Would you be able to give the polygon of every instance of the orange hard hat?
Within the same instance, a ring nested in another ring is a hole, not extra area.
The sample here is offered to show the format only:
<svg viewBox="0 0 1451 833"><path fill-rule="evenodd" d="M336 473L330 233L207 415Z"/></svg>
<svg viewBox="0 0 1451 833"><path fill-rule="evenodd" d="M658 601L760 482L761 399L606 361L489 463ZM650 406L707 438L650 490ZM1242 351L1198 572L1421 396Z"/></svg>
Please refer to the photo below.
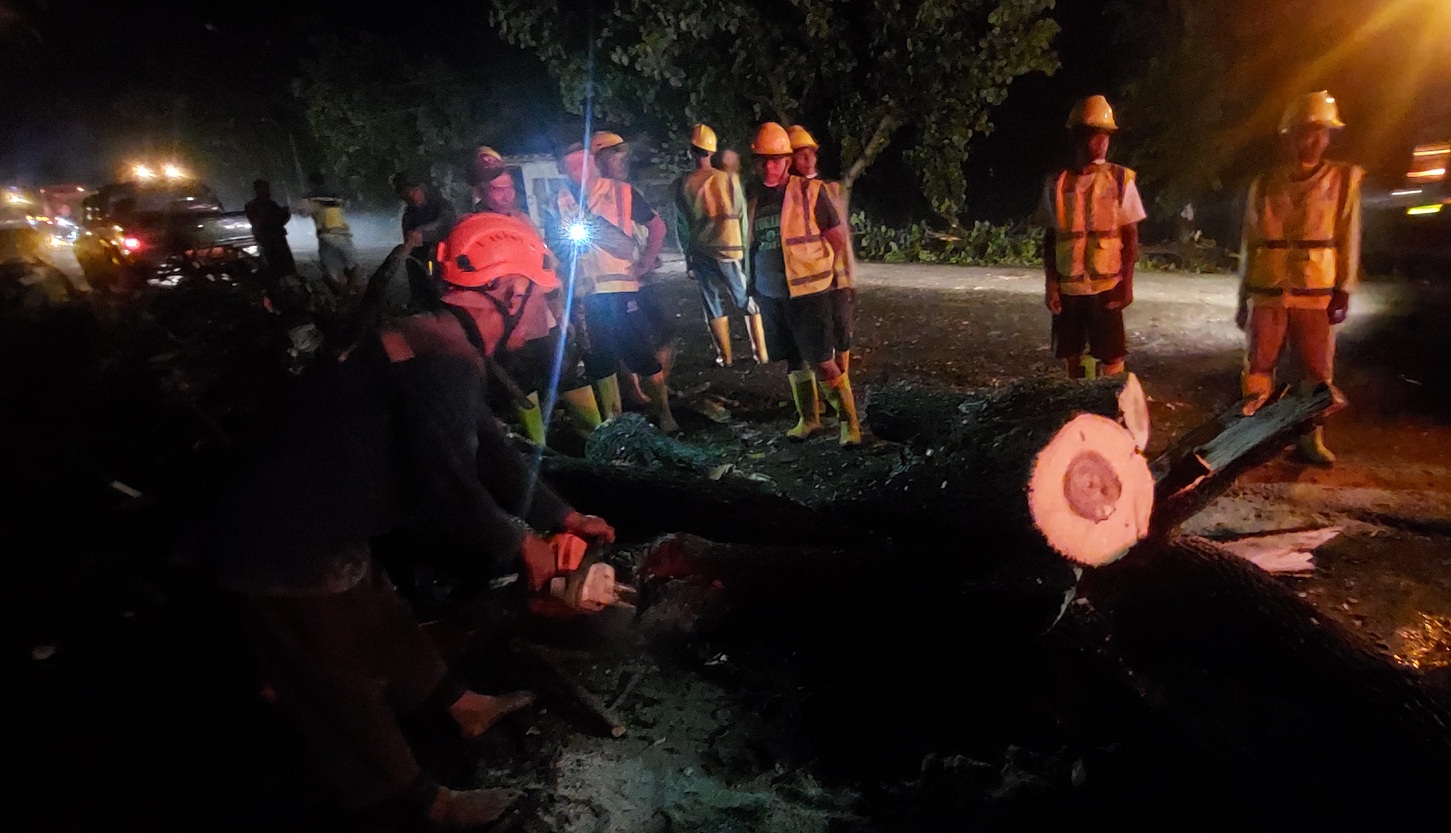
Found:
<svg viewBox="0 0 1451 833"><path fill-rule="evenodd" d="M617 147L626 144L625 138L616 133L605 131L601 131L595 133L591 139L590 146L591 153L598 153L601 151Z"/></svg>
<svg viewBox="0 0 1451 833"><path fill-rule="evenodd" d="M751 146L752 152L759 156L789 156L793 152L790 139L786 130L780 124L773 122L766 122L760 126Z"/></svg>
<svg viewBox="0 0 1451 833"><path fill-rule="evenodd" d="M504 276L521 275L548 291L561 286L557 276L545 265L549 256L548 248L531 225L518 218L496 213L469 214L458 222L445 240L439 246L438 256L444 281L454 286L471 288L484 286Z"/></svg>
<svg viewBox="0 0 1451 833"><path fill-rule="evenodd" d="M819 144L808 130L802 126L798 125L793 125L788 130L788 136L793 150L805 148L819 148Z"/></svg>

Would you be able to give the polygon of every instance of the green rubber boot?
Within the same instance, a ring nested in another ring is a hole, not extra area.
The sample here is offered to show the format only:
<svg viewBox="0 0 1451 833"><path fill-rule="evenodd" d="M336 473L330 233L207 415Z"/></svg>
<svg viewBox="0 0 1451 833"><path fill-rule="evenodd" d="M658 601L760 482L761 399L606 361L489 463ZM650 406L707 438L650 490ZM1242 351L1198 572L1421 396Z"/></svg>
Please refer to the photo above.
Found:
<svg viewBox="0 0 1451 833"><path fill-rule="evenodd" d="M1336 461L1336 456L1324 445L1323 432L1323 427L1317 426L1309 432L1301 436L1297 446L1298 453L1302 460L1310 464L1327 467L1333 466Z"/></svg>
<svg viewBox="0 0 1451 833"><path fill-rule="evenodd" d="M539 404L537 392L528 394L528 398L532 405L528 408L518 407L516 412L522 427L526 435L534 445L542 446L546 444L545 428L542 411Z"/></svg>
<svg viewBox="0 0 1451 833"><path fill-rule="evenodd" d="M623 409L622 407L620 387L617 375L612 374L593 383L594 390L598 398L599 412L604 421L620 415Z"/></svg>
<svg viewBox="0 0 1451 833"><path fill-rule="evenodd" d="M593 391L588 385L559 393L559 398L581 436L588 437L602 422L600 411Z"/></svg>
<svg viewBox="0 0 1451 833"><path fill-rule="evenodd" d="M840 421L840 431L839 444L843 447L851 447L860 445L862 441L861 429L855 400L849 379L846 375L841 375L834 386L828 386L825 397L836 413Z"/></svg>
<svg viewBox="0 0 1451 833"><path fill-rule="evenodd" d="M798 423L786 432L788 439L802 441L822 428L819 413L819 398L816 378L811 370L789 371L788 377L795 406L799 416Z"/></svg>

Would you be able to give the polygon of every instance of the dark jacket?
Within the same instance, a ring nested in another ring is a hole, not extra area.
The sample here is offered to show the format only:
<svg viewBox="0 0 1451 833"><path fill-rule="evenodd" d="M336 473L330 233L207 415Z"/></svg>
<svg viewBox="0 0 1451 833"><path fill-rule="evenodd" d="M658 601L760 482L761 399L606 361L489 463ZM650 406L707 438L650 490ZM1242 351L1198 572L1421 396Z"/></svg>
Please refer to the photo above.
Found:
<svg viewBox="0 0 1451 833"><path fill-rule="evenodd" d="M232 485L206 520L193 546L226 587L256 594L296 595L341 592L361 577L369 555L367 541L411 521L434 529L459 551L486 562L486 572L498 575L514 572L524 528L517 515L541 532L557 529L571 508L543 483L532 480L528 463L510 447L486 401L481 360L451 313L418 314L391 323L382 338L368 338L342 361L321 367L303 383L270 447Z"/></svg>

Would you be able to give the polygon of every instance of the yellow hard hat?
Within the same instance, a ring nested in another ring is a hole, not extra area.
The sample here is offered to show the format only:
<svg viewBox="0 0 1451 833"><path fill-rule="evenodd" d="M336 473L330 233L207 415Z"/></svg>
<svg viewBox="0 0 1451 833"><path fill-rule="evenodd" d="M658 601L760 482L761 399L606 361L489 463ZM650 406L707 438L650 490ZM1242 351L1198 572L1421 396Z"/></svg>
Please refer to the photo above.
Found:
<svg viewBox="0 0 1451 833"><path fill-rule="evenodd" d="M618 134L611 132L602 131L594 133L590 143L590 149L591 153L598 153L603 150L617 147L626 144L625 139Z"/></svg>
<svg viewBox="0 0 1451 833"><path fill-rule="evenodd" d="M760 126L751 146L752 152L760 156L790 156L793 151L792 144L785 128L775 122L766 122Z"/></svg>
<svg viewBox="0 0 1451 833"><path fill-rule="evenodd" d="M1073 108L1069 116L1066 127L1071 128L1082 126L1114 133L1118 129L1112 108L1106 98L1102 95L1093 95L1078 102Z"/></svg>
<svg viewBox="0 0 1451 833"><path fill-rule="evenodd" d="M709 126L702 123L693 126L689 139L691 146L710 153L715 153L718 149L718 142L716 132Z"/></svg>
<svg viewBox="0 0 1451 833"><path fill-rule="evenodd" d="M793 125L787 130L792 149L796 150L804 148L818 148L819 144L817 142L807 129L799 125Z"/></svg>
<svg viewBox="0 0 1451 833"><path fill-rule="evenodd" d="M499 152L488 146L480 146L477 151L477 158L481 161L485 159L491 159L503 162L503 157Z"/></svg>
<svg viewBox="0 0 1451 833"><path fill-rule="evenodd" d="M1312 124L1328 128L1342 128L1346 126L1340 118L1336 99L1327 92L1323 90L1302 95L1291 102L1282 115L1279 127L1279 133L1286 133L1298 125Z"/></svg>

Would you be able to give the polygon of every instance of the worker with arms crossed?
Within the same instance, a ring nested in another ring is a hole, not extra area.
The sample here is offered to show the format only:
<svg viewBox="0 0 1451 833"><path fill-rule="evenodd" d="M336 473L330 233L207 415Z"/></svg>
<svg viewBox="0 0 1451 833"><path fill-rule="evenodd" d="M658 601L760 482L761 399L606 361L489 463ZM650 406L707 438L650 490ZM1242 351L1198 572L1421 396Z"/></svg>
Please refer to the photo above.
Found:
<svg viewBox="0 0 1451 833"><path fill-rule="evenodd" d="M596 390L602 417L608 420L622 411L618 371L620 361L640 377L660 428L670 434L679 430L670 409L665 371L657 355L658 339L639 300L642 276L652 268L664 244L665 223L648 203L630 184L601 176L591 152L580 143L569 147L561 163L571 182L557 192L545 236L566 270L566 285L583 311L583 338L586 371ZM647 243L641 248L634 233L637 224L648 229Z"/></svg>
<svg viewBox="0 0 1451 833"><path fill-rule="evenodd" d="M832 317L835 325L834 344L837 364L843 373L849 372L854 336L855 289L853 280L855 265L848 200L839 181L820 178L818 170L818 143L810 132L800 125L794 125L788 129L793 152L792 171L795 175L822 182L826 193L836 208L841 222L847 226L846 234L847 246L846 256L840 260L831 295L833 305L837 307Z"/></svg>

